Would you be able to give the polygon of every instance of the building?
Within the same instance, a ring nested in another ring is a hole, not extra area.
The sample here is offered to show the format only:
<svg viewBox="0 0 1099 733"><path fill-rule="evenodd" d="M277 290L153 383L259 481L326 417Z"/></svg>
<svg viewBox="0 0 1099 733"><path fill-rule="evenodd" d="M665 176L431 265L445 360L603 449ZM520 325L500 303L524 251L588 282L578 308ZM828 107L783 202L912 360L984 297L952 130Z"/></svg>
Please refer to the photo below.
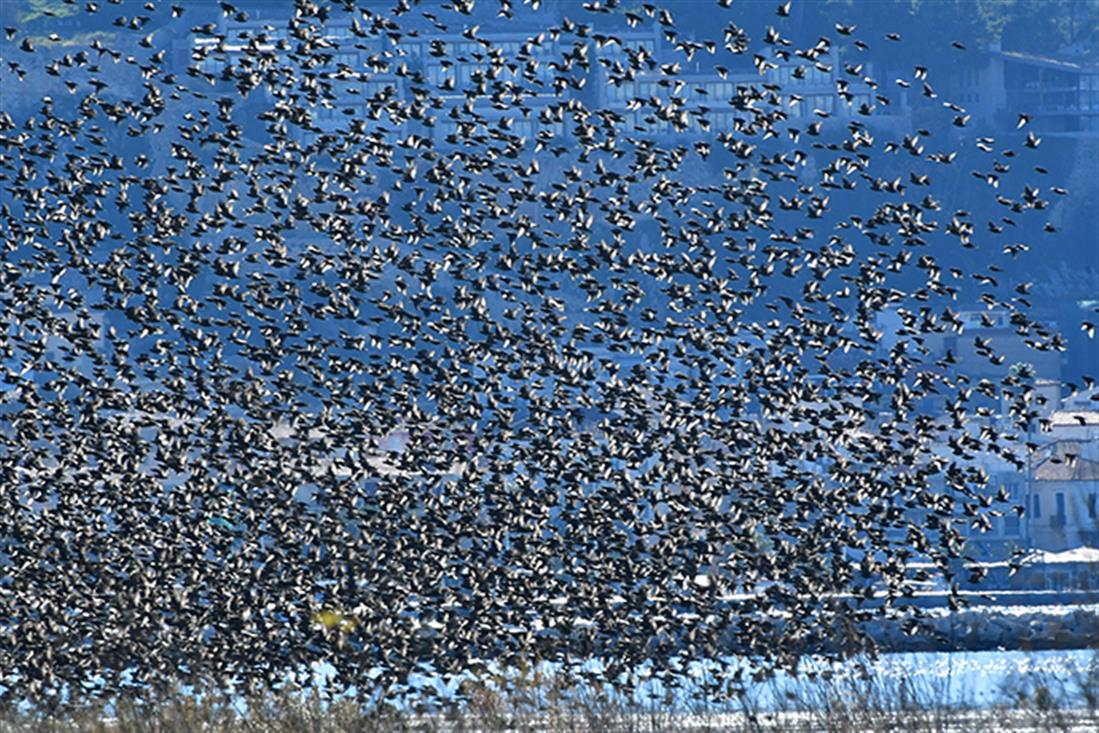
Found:
<svg viewBox="0 0 1099 733"><path fill-rule="evenodd" d="M1077 136L1099 136L1099 65L1068 56L1056 58L1000 49L999 44L993 44L983 64L959 69L950 77L945 87L952 100L965 108L976 117L992 121L997 127L1014 129L1018 112L1027 114L1032 118L1029 128L1037 134Z"/></svg>
<svg viewBox="0 0 1099 733"><path fill-rule="evenodd" d="M1062 351L1046 346L1046 340L1058 333L1057 324L1050 320L1030 317L1039 326L1026 329L1014 319L1007 309L982 307L959 310L944 330L921 333L930 360L947 358L952 371L977 379L984 378L997 379L1005 375L1017 363L1029 364L1038 379L1059 382L1061 378ZM893 347L905 331L904 321L896 312L888 310L878 315L875 326L883 333L879 349L883 354Z"/></svg>
<svg viewBox="0 0 1099 733"><path fill-rule="evenodd" d="M588 63L579 50L567 48L567 41L549 38L538 24L525 28L499 27L491 19L461 32L439 33L422 19L412 21L409 28L417 33L387 34L368 29L343 14L325 23L320 41L325 47L312 55L320 63L305 74L319 81L314 103L306 106L308 118L294 118L291 135L306 143L320 135L333 135L352 125L360 132L378 132L395 141L411 134L430 139L438 149L479 142L485 136L507 135L516 138L548 140L563 135L565 123L558 108L561 102L577 96L578 89L568 82L576 75L560 67L560 59L573 53L579 68ZM232 64L238 73L260 71L256 58L275 60L297 42L288 34L289 6L270 6L260 3L243 18L222 17L215 32L192 35L189 54L197 72L213 84L229 82L223 71ZM261 85L255 92L266 103L273 101L269 91ZM514 108L526 111L517 117Z"/></svg>
<svg viewBox="0 0 1099 733"><path fill-rule="evenodd" d="M1094 453L1095 444L1075 441L1059 441L1049 446L1047 456L1035 465L1029 491L1031 499L1030 515L1027 520L1029 537L1033 546L1046 550L1062 551L1084 546L1099 546L1099 460L1082 456L1086 452Z"/></svg>

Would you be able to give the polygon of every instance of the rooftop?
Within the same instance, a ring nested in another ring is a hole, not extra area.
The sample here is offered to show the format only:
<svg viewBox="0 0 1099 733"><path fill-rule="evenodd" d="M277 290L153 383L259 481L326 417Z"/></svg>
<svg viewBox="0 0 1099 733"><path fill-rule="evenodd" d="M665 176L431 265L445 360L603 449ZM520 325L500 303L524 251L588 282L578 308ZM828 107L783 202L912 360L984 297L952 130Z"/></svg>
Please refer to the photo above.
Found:
<svg viewBox="0 0 1099 733"><path fill-rule="evenodd" d="M1099 73L1099 64L1091 63L1084 63L1016 51L1001 51L993 53L1004 59L1068 71L1087 72L1094 72Z"/></svg>
<svg viewBox="0 0 1099 733"><path fill-rule="evenodd" d="M1099 481L1099 461L1082 458L1072 452L1068 452L1045 459L1034 468L1034 481ZM1065 455L1077 457L1067 459Z"/></svg>
<svg viewBox="0 0 1099 733"><path fill-rule="evenodd" d="M1053 412L1050 419L1054 427L1070 427L1099 426L1099 411L1091 410L1067 409L1065 410L1058 410Z"/></svg>

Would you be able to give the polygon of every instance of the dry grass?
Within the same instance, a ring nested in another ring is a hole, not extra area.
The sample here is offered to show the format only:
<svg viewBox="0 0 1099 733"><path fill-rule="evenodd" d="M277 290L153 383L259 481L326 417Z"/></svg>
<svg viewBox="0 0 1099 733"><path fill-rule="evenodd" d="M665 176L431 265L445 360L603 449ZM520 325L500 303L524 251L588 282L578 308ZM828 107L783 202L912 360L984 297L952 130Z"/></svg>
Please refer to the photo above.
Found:
<svg viewBox="0 0 1099 733"><path fill-rule="evenodd" d="M0 715L0 733L394 733L496 733L526 731L545 733L670 733L678 731L747 733L983 733L987 731L1020 731L1078 733L1099 731L1099 666L1093 664L1089 672L1065 679L1037 672L1005 679L996 705L954 704L944 681L886 676L848 676L841 679L775 683L731 703L672 706L667 699L639 702L565 683L559 678L527 670L464 686L465 703L450 710L416 713L380 706L365 707L349 699L325 700L319 694L287 691L243 697L209 693L200 698L177 691L164 692L151 699L89 703L52 716L11 710ZM780 711L764 711L764 700L781 700Z"/></svg>

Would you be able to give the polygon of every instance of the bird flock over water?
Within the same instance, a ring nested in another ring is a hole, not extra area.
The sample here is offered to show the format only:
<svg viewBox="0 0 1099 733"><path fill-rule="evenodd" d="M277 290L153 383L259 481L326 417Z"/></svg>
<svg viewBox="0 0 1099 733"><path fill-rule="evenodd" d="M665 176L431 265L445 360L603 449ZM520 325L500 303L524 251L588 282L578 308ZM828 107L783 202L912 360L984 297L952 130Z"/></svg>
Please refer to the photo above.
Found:
<svg viewBox="0 0 1099 733"><path fill-rule="evenodd" d="M909 560L931 558L950 583L968 531L1013 508L971 459L989 453L1022 466L1033 390L1024 369L995 380L966 378L925 346L929 335L962 333L958 290L1002 311L1036 350L1062 350L1062 337L1030 316L1026 289L1013 291L996 262L1028 256L1012 225L1041 214L1064 189L1013 182L1006 170L1041 166L1041 138L1025 126L1001 139L948 134L975 122L964 107L942 97L924 66L897 80L872 79L856 57L870 43L904 43L903 33L860 39L857 18L802 48L784 35L792 3L780 5L769 28L740 27L735 2L713 3L713 38L692 38L676 29L676 6L591 0L576 17L550 17L533 2L368 3L290 0L281 19L249 24L248 11L225 3L60 1L71 28L107 18L110 30L73 41L6 28L1 85L37 100L27 113L0 112L0 319L0 684L8 701L120 692L178 678L279 686L289 672L322 660L363 693L408 693L421 673L449 679L537 661L569 666L615 687L636 683L639 669L678 673L690 660L751 660L704 683L706 695L733 694L748 673L795 666L804 653L846 654L873 647L862 622L889 616L915 628ZM969 200L995 198L1009 222L982 227L929 184L951 174L961 144L987 166L946 191ZM879 132L873 116L901 91L933 101L947 131ZM797 79L829 71L851 116L820 108L797 117ZM983 398L1008 404L1012 425L971 428ZM697 69L734 81L724 99L695 92ZM989 256L982 272L965 272L946 252L978 249ZM597 88L629 90L646 79L655 85L612 109ZM658 59L634 34L652 27L669 53ZM888 310L901 326L886 349L879 315ZM499 30L532 16L529 21L505 49ZM944 416L919 409L930 396L946 399ZM744 59L747 81L717 58ZM472 19L491 5L492 33ZM1003 359L978 338L979 355ZM839 46L853 50L834 70Z"/></svg>

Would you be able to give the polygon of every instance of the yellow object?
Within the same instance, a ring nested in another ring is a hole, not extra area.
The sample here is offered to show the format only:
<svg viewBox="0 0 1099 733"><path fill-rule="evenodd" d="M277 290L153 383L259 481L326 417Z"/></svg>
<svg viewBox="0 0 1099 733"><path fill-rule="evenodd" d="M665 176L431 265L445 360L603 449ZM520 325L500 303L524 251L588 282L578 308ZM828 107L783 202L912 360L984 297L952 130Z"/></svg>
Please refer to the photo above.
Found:
<svg viewBox="0 0 1099 733"><path fill-rule="evenodd" d="M312 617L313 622L322 626L328 629L335 629L344 633L349 633L356 627L357 621L352 617L332 609L327 609L314 613Z"/></svg>

